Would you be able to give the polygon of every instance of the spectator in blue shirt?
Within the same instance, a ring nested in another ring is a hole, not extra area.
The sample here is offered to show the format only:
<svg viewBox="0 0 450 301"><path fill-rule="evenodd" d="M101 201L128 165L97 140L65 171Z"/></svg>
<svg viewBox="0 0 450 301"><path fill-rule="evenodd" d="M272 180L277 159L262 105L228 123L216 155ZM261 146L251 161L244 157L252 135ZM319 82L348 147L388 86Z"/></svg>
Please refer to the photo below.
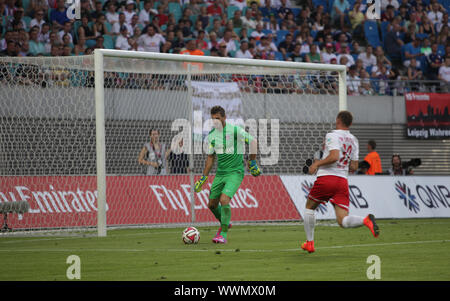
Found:
<svg viewBox="0 0 450 301"><path fill-rule="evenodd" d="M52 9L50 15L50 22L59 29L63 28L65 22L70 21L67 16L67 10L65 7L65 1L63 0L58 0L56 9Z"/></svg>
<svg viewBox="0 0 450 301"><path fill-rule="evenodd" d="M333 21L336 26L340 26L340 28L343 28L345 20L345 16L348 11L350 8L350 6L347 0L335 0L333 4L331 13L331 17Z"/></svg>
<svg viewBox="0 0 450 301"><path fill-rule="evenodd" d="M410 65L410 60L414 57L419 65L420 63L420 57L423 55L421 49L420 41L417 37L413 37L411 42L405 45L405 60L403 63L406 68ZM420 67L417 64L416 67Z"/></svg>
<svg viewBox="0 0 450 301"><path fill-rule="evenodd" d="M262 5L259 9L261 12L263 16L263 17L268 18L271 16L269 15L277 15L277 9L271 6L271 0L265 0L265 3L263 7Z"/></svg>

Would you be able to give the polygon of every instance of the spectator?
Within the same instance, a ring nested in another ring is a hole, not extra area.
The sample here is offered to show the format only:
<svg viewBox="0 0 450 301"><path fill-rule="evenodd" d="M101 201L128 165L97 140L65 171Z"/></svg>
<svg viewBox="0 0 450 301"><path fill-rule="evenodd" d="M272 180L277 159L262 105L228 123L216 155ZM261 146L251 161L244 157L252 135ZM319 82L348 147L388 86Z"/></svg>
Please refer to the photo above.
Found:
<svg viewBox="0 0 450 301"><path fill-rule="evenodd" d="M45 50L44 54L50 54L53 45L58 42L58 36L56 32L50 32L49 36L49 40L48 42L44 44Z"/></svg>
<svg viewBox="0 0 450 301"><path fill-rule="evenodd" d="M442 56L438 54L437 49L438 51L438 45L437 43L433 43L431 48L432 50L431 54L430 54L425 58L427 58L428 68L426 69L425 76L427 80L438 80L438 75L440 67L442 66L444 61L443 60Z"/></svg>
<svg viewBox="0 0 450 301"><path fill-rule="evenodd" d="M119 13L116 12L116 7L115 3L111 1L107 5L107 11L105 15L106 18L109 23L114 26L115 23L119 22ZM98 18L100 16L99 14ZM120 27L119 28L120 30Z"/></svg>
<svg viewBox="0 0 450 301"><path fill-rule="evenodd" d="M401 65L401 49L404 44L400 37L400 32L401 28L399 24L395 23L394 22L393 29L386 34L385 41L385 46L386 52L389 56L391 59L393 64L398 66Z"/></svg>
<svg viewBox="0 0 450 301"><path fill-rule="evenodd" d="M126 26L129 34L133 36L133 28L127 23L126 22L126 18L124 13L120 13L119 16L118 22L114 23L112 27L112 35L116 36L120 35L120 29L124 26ZM105 34L101 32L97 33L98 29L103 29L103 23L100 22L101 18L100 17L94 26L94 30L96 33L96 35L102 35Z"/></svg>
<svg viewBox="0 0 450 301"><path fill-rule="evenodd" d="M93 48L96 49L105 49L104 44L104 37L102 36L98 36L96 39L96 43Z"/></svg>
<svg viewBox="0 0 450 301"><path fill-rule="evenodd" d="M200 30L199 32L196 40L197 46L200 50L204 51L209 49L208 46L208 42L206 40L206 34L204 30Z"/></svg>
<svg viewBox="0 0 450 301"><path fill-rule="evenodd" d="M218 49L219 47L219 43L217 39L217 34L215 32L211 32L209 36L210 40L208 43L208 48L210 51L213 47L214 48Z"/></svg>
<svg viewBox="0 0 450 301"><path fill-rule="evenodd" d="M207 11L209 16L217 17L221 17L223 13L222 8L220 5L219 0L213 0L213 4L212 4L207 7Z"/></svg>
<svg viewBox="0 0 450 301"><path fill-rule="evenodd" d="M268 23L265 23L264 29L269 30L273 31L271 32L275 32L281 29L275 15L270 15Z"/></svg>
<svg viewBox="0 0 450 301"><path fill-rule="evenodd" d="M368 153L364 159L364 161L367 161L370 165L370 167L366 173L366 175L373 175L377 174L382 173L382 169L381 160L379 155L376 151L376 144L375 140L369 140L367 146Z"/></svg>
<svg viewBox="0 0 450 301"><path fill-rule="evenodd" d="M227 49L227 44L225 42L221 42L220 41L219 46L217 49L217 55L220 57L228 57L229 55ZM213 51L212 49L211 52Z"/></svg>
<svg viewBox="0 0 450 301"><path fill-rule="evenodd" d="M334 52L334 47L332 43L327 43L325 46L325 51L321 53L323 63L328 64L330 64L332 59L335 59L337 62L337 57L335 53Z"/></svg>
<svg viewBox="0 0 450 301"><path fill-rule="evenodd" d="M238 28L242 28L243 26L242 14L240 10L236 10L234 13L233 18L231 19L233 22L234 27Z"/></svg>
<svg viewBox="0 0 450 301"><path fill-rule="evenodd" d="M288 13L292 13L292 11L288 6L287 0L280 0L280 5L281 6L277 7L277 14L278 18L283 19L287 16Z"/></svg>
<svg viewBox="0 0 450 301"><path fill-rule="evenodd" d="M365 70L363 68L360 72L361 86L360 85L362 95L373 95L374 93L374 91L371 85L371 81L369 73Z"/></svg>
<svg viewBox="0 0 450 301"><path fill-rule="evenodd" d="M410 64L407 69L407 80L410 82L408 83L411 88L412 91L418 91L419 89L420 83L416 81L418 80L422 80L423 76L422 72L418 67L417 69L416 59L412 58Z"/></svg>
<svg viewBox="0 0 450 301"><path fill-rule="evenodd" d="M433 24L434 25L441 23L442 23L443 15L444 14L440 11L439 10L439 3L435 2L432 5L432 10L427 14L428 18Z"/></svg>
<svg viewBox="0 0 450 301"><path fill-rule="evenodd" d="M0 56L6 56L15 57L17 56L19 51L18 47L18 43L12 40L8 40L6 43L6 48L4 51L0 52Z"/></svg>
<svg viewBox="0 0 450 301"><path fill-rule="evenodd" d="M120 35L116 38L115 45L115 49L122 50L130 50L131 47L128 41L129 35L127 26L123 25L122 26L120 29Z"/></svg>
<svg viewBox="0 0 450 301"><path fill-rule="evenodd" d="M232 0L228 3L232 6L235 6L239 8L240 12L241 11L245 8L247 7L247 3L246 0Z"/></svg>
<svg viewBox="0 0 450 301"><path fill-rule="evenodd" d="M361 80L357 72L356 67L357 66L353 65L349 67L349 73L347 76L347 91L348 95L358 95L362 94L361 84Z"/></svg>
<svg viewBox="0 0 450 301"><path fill-rule="evenodd" d="M74 44L73 43L73 37L71 31L72 33L72 22L68 21L64 23L63 29L58 32L59 40L62 41L64 35L68 35L69 37L70 43Z"/></svg>
<svg viewBox="0 0 450 301"><path fill-rule="evenodd" d="M398 10L400 5L398 1L396 0L381 0L381 9L385 11L390 4L395 10Z"/></svg>
<svg viewBox="0 0 450 301"><path fill-rule="evenodd" d="M348 46L344 43L342 43L340 51L338 57L337 55L337 59L340 63L342 57L346 57L347 61L346 66L349 67L355 64L354 58L347 52Z"/></svg>
<svg viewBox="0 0 450 301"><path fill-rule="evenodd" d="M442 22L437 23L436 26L436 32L441 32L444 25L445 26L450 27L450 22L448 16L448 12L445 12L441 21Z"/></svg>
<svg viewBox="0 0 450 301"><path fill-rule="evenodd" d="M375 56L377 60L377 63L380 62L387 67L391 68L392 64L388 58L384 55L384 51L382 47L381 46L377 46L375 50Z"/></svg>
<svg viewBox="0 0 450 301"><path fill-rule="evenodd" d="M247 41L242 41L240 47L240 49L236 51L235 56L236 58L240 58L253 59L253 56L249 50L248 51L249 45Z"/></svg>
<svg viewBox="0 0 450 301"><path fill-rule="evenodd" d="M39 27L35 25L30 31L29 51L30 55L34 56L41 55L45 54L45 45L38 40Z"/></svg>
<svg viewBox="0 0 450 301"><path fill-rule="evenodd" d="M264 5L259 8L264 18L270 18L270 16L274 16L277 14L277 10L272 6L271 0L265 0L264 3Z"/></svg>
<svg viewBox="0 0 450 301"><path fill-rule="evenodd" d="M410 63L411 58L416 58L416 60L419 64L417 67L421 66L420 65L419 58L423 55L421 52L420 40L417 38L413 38L412 42L409 43L405 45L405 59L403 63L405 67L408 67Z"/></svg>
<svg viewBox="0 0 450 301"><path fill-rule="evenodd" d="M150 17L155 15L158 14L158 11L153 8L153 1L145 0L143 8L140 12L139 15L139 23L143 25L144 26L146 26L150 24Z"/></svg>
<svg viewBox="0 0 450 301"><path fill-rule="evenodd" d="M350 6L347 0L334 0L331 12L331 17L334 25L338 27L343 28L345 21L345 15L350 8Z"/></svg>
<svg viewBox="0 0 450 301"><path fill-rule="evenodd" d="M95 2L95 9L94 11L89 13L90 19L94 20L95 21L102 13L103 15L103 5L102 1L98 0L96 1ZM84 12L82 15L86 15L87 13Z"/></svg>
<svg viewBox="0 0 450 301"><path fill-rule="evenodd" d="M287 53L289 53L293 51L295 47L295 43L294 43L292 34L288 33L285 37L285 40L281 42L278 46L279 51L283 54L284 59L288 58L287 57Z"/></svg>
<svg viewBox="0 0 450 301"><path fill-rule="evenodd" d="M137 41L139 46L141 46L144 51L151 52L160 52L160 46L166 42L164 38L161 34L156 33L156 31L155 27L151 25L152 26L148 26L147 31L146 33L141 35Z"/></svg>
<svg viewBox="0 0 450 301"><path fill-rule="evenodd" d="M219 39L219 44L225 43L227 50L226 48L227 53L231 52L235 52L237 50L236 47L235 41L236 40L232 39L232 30L228 29L224 31L224 35L222 39L220 41Z"/></svg>
<svg viewBox="0 0 450 301"><path fill-rule="evenodd" d="M196 55L203 56L204 54L204 52L202 50L198 49L197 44L195 39L189 39L186 43L186 49L180 52L180 54L192 55Z"/></svg>
<svg viewBox="0 0 450 301"><path fill-rule="evenodd" d="M65 23L70 21L67 16L67 10L65 7L65 0L57 0L57 8L51 10L50 17L50 21L54 27L55 26L58 29L62 29Z"/></svg>
<svg viewBox="0 0 450 301"><path fill-rule="evenodd" d="M242 27L244 27L252 29L256 29L256 22L252 16L251 11L252 10L247 9L244 16L241 17L242 25Z"/></svg>
<svg viewBox="0 0 450 301"><path fill-rule="evenodd" d="M158 13L154 16L160 19L159 20L158 26L162 26L166 24L168 24L167 23L169 19L168 15L165 12L165 6L164 6L161 4L160 4L157 9L157 11Z"/></svg>
<svg viewBox="0 0 450 301"><path fill-rule="evenodd" d="M252 32L250 36L255 38L258 42L259 41L261 37L265 35L265 33L263 31L263 26L262 26L259 24L257 24L256 27L256 29Z"/></svg>
<svg viewBox="0 0 450 301"><path fill-rule="evenodd" d="M78 29L78 37L83 37L87 40L94 39L96 38L96 35L94 31L89 25L89 20L87 15L82 15L81 18L81 24ZM101 17L101 15L99 15L98 19L102 18Z"/></svg>
<svg viewBox="0 0 450 301"><path fill-rule="evenodd" d="M139 164L147 166L146 175L167 175L167 159L170 152L170 148L168 149L166 148L166 144L160 142L160 135L158 129L152 129L149 131L150 141L145 143L139 155L138 160Z"/></svg>
<svg viewBox="0 0 450 301"><path fill-rule="evenodd" d="M403 176L410 175L414 174L414 171L411 169L405 169L403 168L401 159L400 155L396 154L395 153L392 157L391 161L392 167L389 169L388 170L389 175L399 175Z"/></svg>
<svg viewBox="0 0 450 301"><path fill-rule="evenodd" d="M36 13L41 10L44 12L48 12L49 9L48 2L47 0L30 0L29 3L27 11L24 13L29 16L35 16Z"/></svg>
<svg viewBox="0 0 450 301"><path fill-rule="evenodd" d="M171 147L169 151L168 161L170 162L171 170L170 168L171 174L185 174L189 172L189 158L187 154L185 153L183 145L184 145L182 137L181 139L178 139L178 143L175 142Z"/></svg>
<svg viewBox="0 0 450 301"><path fill-rule="evenodd" d="M124 8L123 12L125 16L125 20L127 24L131 24L131 19L136 13L135 8L136 10L136 5L135 1L129 0L127 0L125 6L125 10ZM159 6L158 9L159 11Z"/></svg>
<svg viewBox="0 0 450 301"><path fill-rule="evenodd" d="M301 45L297 43L296 42L294 49L288 59L289 61L298 62L303 62L303 54L301 52Z"/></svg>
<svg viewBox="0 0 450 301"><path fill-rule="evenodd" d="M357 0L354 5L353 9L349 13L349 18L352 28L354 37L362 38L364 30L363 29L363 25L366 18L362 11L360 10L361 6L361 0Z"/></svg>
<svg viewBox="0 0 450 301"><path fill-rule="evenodd" d="M49 41L50 29L50 24L48 23L44 23L42 26L41 30L38 35L38 41L42 42L44 44L48 42Z"/></svg>
<svg viewBox="0 0 450 301"><path fill-rule="evenodd" d="M34 26L38 26L40 30L42 29L42 25L45 24L44 15L44 11L42 10L40 10L35 13L35 18L33 18L30 22L30 28L33 28Z"/></svg>
<svg viewBox="0 0 450 301"><path fill-rule="evenodd" d="M317 51L317 46L314 44L310 44L309 46L310 52L306 54L306 58L305 56L306 62L313 63L322 63L321 57L319 53Z"/></svg>
<svg viewBox="0 0 450 301"><path fill-rule="evenodd" d="M365 68L374 66L378 62L374 54L373 56L373 48L371 45L367 45L366 48L365 52L359 54L358 59L360 59L363 63L363 67Z"/></svg>
<svg viewBox="0 0 450 301"><path fill-rule="evenodd" d="M435 35L435 27L427 17L428 16L423 15L421 18L421 24L419 28L419 33L423 34L427 34L428 36L433 35Z"/></svg>
<svg viewBox="0 0 450 301"><path fill-rule="evenodd" d="M74 47L74 55L84 55L86 52L87 47L86 46L86 41L83 37L79 37L77 42L75 46Z"/></svg>
<svg viewBox="0 0 450 301"><path fill-rule="evenodd" d="M425 56L428 56L431 52L431 43L429 38L424 38L423 41L421 49L421 54Z"/></svg>
<svg viewBox="0 0 450 301"><path fill-rule="evenodd" d="M450 56L447 56L445 59L445 65L440 66L438 75L438 79L448 84L450 83ZM449 92L448 90L447 92Z"/></svg>

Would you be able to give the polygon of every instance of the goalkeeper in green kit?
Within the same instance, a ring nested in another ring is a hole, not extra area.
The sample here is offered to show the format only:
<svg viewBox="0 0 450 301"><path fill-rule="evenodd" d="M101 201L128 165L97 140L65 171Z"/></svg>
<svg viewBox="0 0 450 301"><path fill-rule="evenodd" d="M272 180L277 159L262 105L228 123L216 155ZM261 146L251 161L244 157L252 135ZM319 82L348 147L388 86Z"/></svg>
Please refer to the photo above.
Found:
<svg viewBox="0 0 450 301"><path fill-rule="evenodd" d="M195 183L195 192L200 192L202 186L206 181L217 154L218 164L216 175L211 187L208 206L214 215L219 221L221 226L212 241L215 243L226 243L228 230L231 226L231 212L230 203L231 199L238 189L244 178L244 169L243 156L245 149L245 143L250 144L250 151L248 165L250 171L253 176L259 176L261 172L256 162L257 144L257 140L247 133L243 128L226 123L226 119L225 110L219 106L214 106L211 110L211 115L214 124L212 129L208 135L208 153L203 174L200 180Z"/></svg>

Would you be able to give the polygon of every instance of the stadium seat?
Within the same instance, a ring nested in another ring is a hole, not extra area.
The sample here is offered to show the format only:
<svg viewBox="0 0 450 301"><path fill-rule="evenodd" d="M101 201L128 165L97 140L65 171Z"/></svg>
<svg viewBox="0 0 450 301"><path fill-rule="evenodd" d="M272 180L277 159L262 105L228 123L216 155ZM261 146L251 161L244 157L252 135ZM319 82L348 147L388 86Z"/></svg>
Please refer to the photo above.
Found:
<svg viewBox="0 0 450 301"><path fill-rule="evenodd" d="M381 42L379 36L378 27L376 22L374 21L367 20L364 24L364 32L368 43L374 47L381 46Z"/></svg>
<svg viewBox="0 0 450 301"><path fill-rule="evenodd" d="M443 57L445 57L445 46L440 44L438 44L438 48L437 53Z"/></svg>
<svg viewBox="0 0 450 301"><path fill-rule="evenodd" d="M390 23L389 21L382 21L380 25L382 41L384 44L384 41L388 31L388 27Z"/></svg>
<svg viewBox="0 0 450 301"><path fill-rule="evenodd" d="M115 47L113 39L110 35L105 35L107 34L103 35L104 39L104 47L107 49L114 49Z"/></svg>
<svg viewBox="0 0 450 301"><path fill-rule="evenodd" d="M264 34L265 35L272 34L273 33L272 30L267 29L263 29L262 31Z"/></svg>
<svg viewBox="0 0 450 301"><path fill-rule="evenodd" d="M24 15L23 20L26 24L26 26L29 30L30 28L30 23L32 19L30 18L32 17L26 16L25 17Z"/></svg>
<svg viewBox="0 0 450 301"><path fill-rule="evenodd" d="M86 43L86 47L89 48L95 46L96 42L96 40L94 40L90 39L92 40L87 40Z"/></svg>
<svg viewBox="0 0 450 301"><path fill-rule="evenodd" d="M371 64L369 67L368 65L365 69L366 71L369 75L370 76L372 71L372 67L373 67Z"/></svg>
<svg viewBox="0 0 450 301"><path fill-rule="evenodd" d="M290 32L287 30L278 30L276 33L276 43L277 45L285 39L285 36Z"/></svg>
<svg viewBox="0 0 450 301"><path fill-rule="evenodd" d="M236 6L230 5L227 8L227 16L228 20L232 18L233 18L235 11L240 10L240 8Z"/></svg>
<svg viewBox="0 0 450 301"><path fill-rule="evenodd" d="M291 8L291 10L293 13L296 18L300 13L301 9L300 8L296 8L295 7Z"/></svg>
<svg viewBox="0 0 450 301"><path fill-rule="evenodd" d="M23 0L21 1L22 3L22 7L23 7L25 12L27 12L28 8L30 4L30 0Z"/></svg>
<svg viewBox="0 0 450 301"><path fill-rule="evenodd" d="M276 51L275 54L275 59L279 61L284 61L284 58L282 53L278 51Z"/></svg>
<svg viewBox="0 0 450 301"><path fill-rule="evenodd" d="M169 13L171 13L174 15L176 22L178 22L182 16L182 12L180 3L176 2L169 2L168 5Z"/></svg>
<svg viewBox="0 0 450 301"><path fill-rule="evenodd" d="M426 38L428 38L429 35L426 33L417 33L416 36L418 39L422 40Z"/></svg>

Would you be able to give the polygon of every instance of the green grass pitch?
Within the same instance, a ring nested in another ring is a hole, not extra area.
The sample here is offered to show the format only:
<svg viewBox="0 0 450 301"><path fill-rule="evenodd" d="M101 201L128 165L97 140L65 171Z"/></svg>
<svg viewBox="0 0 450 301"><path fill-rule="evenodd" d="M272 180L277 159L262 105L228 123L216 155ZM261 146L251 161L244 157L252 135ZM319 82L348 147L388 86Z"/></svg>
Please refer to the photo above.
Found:
<svg viewBox="0 0 450 301"><path fill-rule="evenodd" d="M369 255L377 255L380 259L381 280L391 281L404 280L450 280L450 219L411 219L407 220L378 220L382 235L374 239L367 228L342 229L333 224L319 223L315 231L316 253L308 254L300 249L299 242L305 240L303 225L236 225L229 231L229 242L225 245L217 245L210 242L218 227L199 227L201 238L197 245L184 245L181 240L181 228L130 229L124 230L109 230L107 238L88 237L0 237L0 254L2 261L0 268L0 280L20 281L25 280L68 280L66 272L70 265L65 262L70 254L79 256L81 263L81 280L88 281L94 280L115 281L142 280L151 281L208 280L221 281L226 280L239 281L268 280L273 281L330 280L368 280L366 273L371 264L366 262Z"/></svg>

